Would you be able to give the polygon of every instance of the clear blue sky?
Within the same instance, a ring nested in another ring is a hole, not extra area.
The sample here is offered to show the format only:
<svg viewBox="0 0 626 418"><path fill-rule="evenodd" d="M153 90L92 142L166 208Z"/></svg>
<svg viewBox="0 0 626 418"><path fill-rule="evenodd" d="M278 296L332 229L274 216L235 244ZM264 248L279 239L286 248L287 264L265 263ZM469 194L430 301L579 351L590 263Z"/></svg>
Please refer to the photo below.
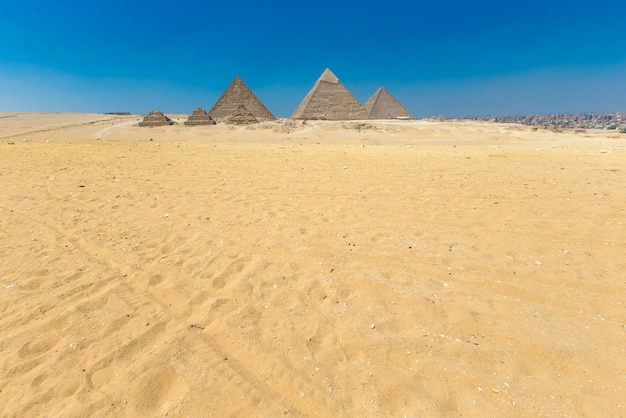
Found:
<svg viewBox="0 0 626 418"><path fill-rule="evenodd" d="M196 107L210 108L235 76L239 75L277 117L288 117L327 66L362 103L382 85L417 116L470 116L549 113L606 113L626 110L626 1L530 0L512 2L487 0L412 1L320 0L314 2L274 1L134 1L0 0L0 111L147 112L156 108L167 113L190 113Z"/></svg>

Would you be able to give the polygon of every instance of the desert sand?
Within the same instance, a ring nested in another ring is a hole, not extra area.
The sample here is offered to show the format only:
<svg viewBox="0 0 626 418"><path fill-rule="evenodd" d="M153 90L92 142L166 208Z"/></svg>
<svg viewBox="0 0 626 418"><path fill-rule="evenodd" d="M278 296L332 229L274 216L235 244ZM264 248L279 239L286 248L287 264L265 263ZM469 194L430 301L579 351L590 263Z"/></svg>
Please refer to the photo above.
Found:
<svg viewBox="0 0 626 418"><path fill-rule="evenodd" d="M626 136L606 131L573 133L485 123L416 121L309 122L281 120L248 126L138 127L139 116L0 113L0 416L625 416L626 409ZM181 124L185 115L168 115Z"/></svg>

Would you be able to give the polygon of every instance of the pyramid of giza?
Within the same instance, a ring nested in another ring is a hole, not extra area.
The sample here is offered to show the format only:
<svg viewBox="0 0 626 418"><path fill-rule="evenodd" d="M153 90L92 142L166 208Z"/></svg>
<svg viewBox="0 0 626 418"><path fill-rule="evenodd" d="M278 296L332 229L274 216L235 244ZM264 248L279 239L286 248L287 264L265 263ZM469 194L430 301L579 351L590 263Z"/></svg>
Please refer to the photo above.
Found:
<svg viewBox="0 0 626 418"><path fill-rule="evenodd" d="M184 125L190 126L207 125L215 125L216 123L208 114L205 110L201 108L197 108L188 118Z"/></svg>
<svg viewBox="0 0 626 418"><path fill-rule="evenodd" d="M139 126L143 126L152 127L157 126L172 125L176 123L172 121L160 111L155 110L150 112L147 116L144 117L143 121L139 123Z"/></svg>
<svg viewBox="0 0 626 418"><path fill-rule="evenodd" d="M300 104L291 117L295 119L341 120L354 120L369 119L368 112L344 86L330 70L326 69Z"/></svg>
<svg viewBox="0 0 626 418"><path fill-rule="evenodd" d="M257 119L247 107L243 104L239 104L236 108L232 113L232 114L226 117L222 121L223 123L232 124L237 124L239 125L244 124L248 124L257 123L258 121Z"/></svg>
<svg viewBox="0 0 626 418"><path fill-rule="evenodd" d="M221 122L225 119L234 115L239 109L239 105L244 105L247 110L251 113L258 122L272 120L276 119L273 114L269 111L257 97L239 77L235 77L231 83L209 112L210 117L217 122Z"/></svg>
<svg viewBox="0 0 626 418"><path fill-rule="evenodd" d="M364 107L368 112L371 119L415 119L387 90L382 87L380 87L370 98L364 105Z"/></svg>

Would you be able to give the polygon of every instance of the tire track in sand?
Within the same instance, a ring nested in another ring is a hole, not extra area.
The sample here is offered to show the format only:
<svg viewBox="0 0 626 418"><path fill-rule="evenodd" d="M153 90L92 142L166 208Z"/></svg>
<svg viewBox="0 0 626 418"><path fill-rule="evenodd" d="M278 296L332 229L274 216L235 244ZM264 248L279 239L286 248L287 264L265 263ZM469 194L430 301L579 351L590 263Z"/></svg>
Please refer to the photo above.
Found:
<svg viewBox="0 0 626 418"><path fill-rule="evenodd" d="M260 401L276 412L290 411L302 415L303 413L294 409L291 403L260 381L248 367L206 334L200 333L174 308L151 293L139 293L130 282L123 278L122 273L125 266L116 261L115 255L100 246L97 255L88 250L87 239L72 237L64 232L60 226L41 216L0 206L5 212L50 230L57 239L56 245L64 251L71 251L86 264L95 266L93 271L85 271L69 280L64 280L52 289L48 299L59 299L58 306L50 310L44 318L37 321L29 320L17 335L11 337L17 341L27 339L38 334L38 329L76 321L78 316L89 316L91 311L111 305L117 305L116 317L101 337L111 340L115 335L125 337L125 343L114 351L93 359L84 369L92 371L86 375L77 392L91 391L94 387L94 375L101 376L106 373L95 374L106 369L114 359L129 359L141 360L141 354L151 345L167 346L164 335L176 335L180 338L177 344L183 344L187 350L196 354L198 362L208 363L219 378L218 385L224 385L224 379L232 390L241 391L249 400L250 413ZM48 350L61 349L61 341L45 345L40 357ZM138 314L131 317L123 315L123 304L128 305L126 311ZM82 343L82 350L100 342L86 341ZM94 405L102 403L101 394L89 403ZM23 407L32 412L36 412L34 403ZM137 332L145 322L149 330ZM102 270L119 274L98 275ZM91 274L89 282L85 283L84 274ZM8 315L5 319L10 322L17 318ZM42 379L40 374L32 379ZM93 313L99 320L103 317ZM28 348L28 342L21 348Z"/></svg>

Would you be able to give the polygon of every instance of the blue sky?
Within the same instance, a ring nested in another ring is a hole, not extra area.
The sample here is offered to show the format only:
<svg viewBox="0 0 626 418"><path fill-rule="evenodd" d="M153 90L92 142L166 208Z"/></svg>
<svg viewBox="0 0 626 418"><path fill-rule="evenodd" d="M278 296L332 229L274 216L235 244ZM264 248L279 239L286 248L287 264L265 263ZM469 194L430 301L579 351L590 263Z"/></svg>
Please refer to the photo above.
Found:
<svg viewBox="0 0 626 418"><path fill-rule="evenodd" d="M218 2L190 0L176 3L157 0L145 2L111 0L103 2L33 0L26 2L0 0L0 111L147 112L156 108L167 113L189 113L196 107L210 108L235 76L240 76L276 116L288 118L327 66L362 103L382 85L418 117L564 113L607 113L626 110L626 2L614 0L607 2L531 0L512 2L487 0L465 1L319 1L308 3L288 1L258 1Z"/></svg>

